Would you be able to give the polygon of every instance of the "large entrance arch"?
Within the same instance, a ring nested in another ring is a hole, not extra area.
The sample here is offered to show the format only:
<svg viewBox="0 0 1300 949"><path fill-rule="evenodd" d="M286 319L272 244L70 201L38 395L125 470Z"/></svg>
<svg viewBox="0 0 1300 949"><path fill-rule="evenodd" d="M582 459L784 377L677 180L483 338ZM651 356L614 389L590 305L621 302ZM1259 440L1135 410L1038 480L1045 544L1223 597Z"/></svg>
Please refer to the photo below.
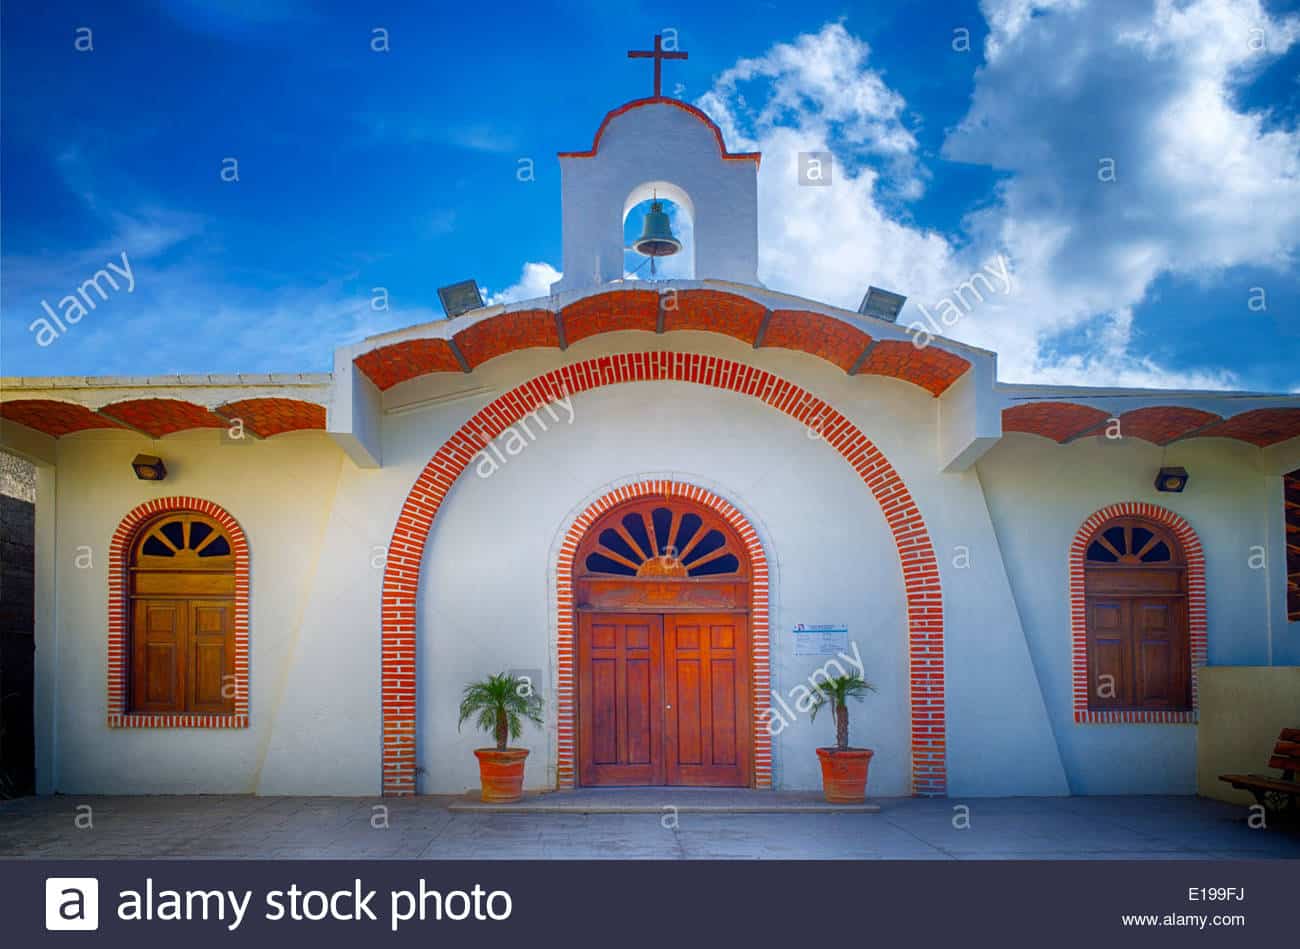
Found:
<svg viewBox="0 0 1300 949"><path fill-rule="evenodd" d="M830 405L804 389L772 373L728 359L680 352L654 351L597 357L558 368L520 384L483 407L438 449L417 478L400 513L389 546L382 593L382 789L387 795L411 795L416 791L416 604L422 557L433 520L455 481L471 464L477 453L509 426L546 405L606 385L652 381L684 382L728 390L757 398L799 421L834 449L856 470L879 504L896 543L907 599L913 792L922 795L942 795L946 791L943 614L941 584L934 549L920 511L898 472L861 430Z"/></svg>

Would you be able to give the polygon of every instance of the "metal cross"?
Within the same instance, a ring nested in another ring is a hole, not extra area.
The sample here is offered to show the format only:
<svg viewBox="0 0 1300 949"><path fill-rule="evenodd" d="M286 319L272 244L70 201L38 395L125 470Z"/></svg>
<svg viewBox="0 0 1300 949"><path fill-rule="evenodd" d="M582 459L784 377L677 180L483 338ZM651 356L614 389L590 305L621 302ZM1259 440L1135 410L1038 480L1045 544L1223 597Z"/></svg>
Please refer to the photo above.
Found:
<svg viewBox="0 0 1300 949"><path fill-rule="evenodd" d="M684 60L688 58L688 54L683 51L665 51L662 46L662 35L656 34L654 42L654 49L650 51L627 51L628 58L654 58L654 90L653 94L655 98L661 97L661 85L662 63L663 59L679 59Z"/></svg>

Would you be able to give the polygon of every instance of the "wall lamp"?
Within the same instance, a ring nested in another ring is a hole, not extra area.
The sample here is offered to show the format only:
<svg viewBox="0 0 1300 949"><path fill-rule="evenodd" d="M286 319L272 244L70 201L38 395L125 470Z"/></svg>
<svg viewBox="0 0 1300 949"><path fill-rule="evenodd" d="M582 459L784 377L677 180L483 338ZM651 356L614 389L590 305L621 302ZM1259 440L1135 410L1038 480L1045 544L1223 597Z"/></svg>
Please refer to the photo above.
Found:
<svg viewBox="0 0 1300 949"><path fill-rule="evenodd" d="M1182 467L1161 467L1155 479L1155 488L1161 492L1182 493L1189 479L1188 471Z"/></svg>
<svg viewBox="0 0 1300 949"><path fill-rule="evenodd" d="M148 481L163 481L166 476L166 469L164 463L159 457L143 454L139 454L132 460L132 467L138 479Z"/></svg>

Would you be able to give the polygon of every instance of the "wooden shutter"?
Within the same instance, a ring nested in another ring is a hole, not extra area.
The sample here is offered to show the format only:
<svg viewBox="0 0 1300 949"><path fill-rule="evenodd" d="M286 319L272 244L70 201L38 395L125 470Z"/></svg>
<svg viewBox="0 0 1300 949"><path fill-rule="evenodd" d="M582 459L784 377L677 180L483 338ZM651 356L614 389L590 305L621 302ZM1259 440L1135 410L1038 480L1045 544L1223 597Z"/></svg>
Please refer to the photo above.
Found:
<svg viewBox="0 0 1300 949"><path fill-rule="evenodd" d="M1121 598L1096 597L1088 600L1088 636L1089 706L1093 708L1123 708L1129 706L1131 690L1131 646L1129 601Z"/></svg>
<svg viewBox="0 0 1300 949"><path fill-rule="evenodd" d="M190 638L187 686L187 710L196 713L231 713L234 709L233 694L222 695L231 691L225 687L233 682L234 668L233 601L198 601L189 602Z"/></svg>
<svg viewBox="0 0 1300 949"><path fill-rule="evenodd" d="M1159 710L1179 709L1188 707L1189 660L1184 618L1185 604L1181 599L1172 597L1135 598L1131 603L1131 635L1134 673L1132 705L1137 708Z"/></svg>
<svg viewBox="0 0 1300 949"><path fill-rule="evenodd" d="M185 600L134 600L132 691L132 705L135 710L149 714L184 711L186 673L186 653L189 640L188 627L189 614Z"/></svg>

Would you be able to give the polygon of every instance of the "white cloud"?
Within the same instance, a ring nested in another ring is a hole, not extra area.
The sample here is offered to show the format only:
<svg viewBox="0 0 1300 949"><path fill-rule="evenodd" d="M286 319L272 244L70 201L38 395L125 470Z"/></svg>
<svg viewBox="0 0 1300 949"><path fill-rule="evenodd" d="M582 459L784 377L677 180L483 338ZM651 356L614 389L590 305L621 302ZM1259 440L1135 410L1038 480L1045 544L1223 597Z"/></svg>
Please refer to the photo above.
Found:
<svg viewBox="0 0 1300 949"><path fill-rule="evenodd" d="M456 146L474 151L493 153L506 153L516 150L517 146L513 136L497 128L484 124L453 127L447 133L448 140Z"/></svg>
<svg viewBox="0 0 1300 949"><path fill-rule="evenodd" d="M759 178L760 276L768 285L855 309L868 284L909 288L909 292L935 298L959 279L952 245L944 235L910 226L890 210L891 198L920 196L926 179L916 159L918 143L903 121L905 103L868 64L870 48L837 23L787 44L778 44L760 58L743 60L722 74L698 104L719 123L731 148L764 152ZM798 184L799 152L833 151L832 185L826 187Z"/></svg>
<svg viewBox="0 0 1300 949"><path fill-rule="evenodd" d="M1016 263L1021 292L1005 316L1034 330L1033 345L1012 350L1014 370L1026 374L1037 370L1091 384L1165 379L1180 384L1238 384L1232 373L1165 373L1135 353L1142 345L1131 333L1131 309L1146 299L1155 280L1166 273L1210 281L1227 268L1244 265L1291 269L1300 240L1300 131L1270 126L1270 115L1243 111L1235 102L1239 86L1300 37L1300 17L1274 21L1256 0L1203 0L1175 5L1169 2L1032 3L1025 0L985 0L984 9L992 28L968 113L944 144L946 157L989 165L1010 173L993 205L973 214L967 223L976 244L1001 247ZM1057 333L1099 323L1088 356L1045 363L1037 344ZM1103 162L1114 161L1114 181L1101 181ZM994 331L1005 342L1006 327ZM1269 50L1257 48L1262 35Z"/></svg>
<svg viewBox="0 0 1300 949"><path fill-rule="evenodd" d="M1226 268L1246 264L1292 270L1300 241L1300 130L1277 126L1270 115L1242 110L1236 96L1242 83L1300 39L1300 17L1272 18L1257 0L1199 0L1195 2L984 0L983 9L991 30L967 115L946 139L944 157L993 167L1007 174L990 202L969 216L960 235L930 232L913 224L899 201L921 195L927 182L903 100L871 65L869 47L835 23L725 71L698 104L718 121L732 147L764 151L760 182L760 275L770 286L855 308L868 282L897 289L911 297L902 321L918 318L914 303L933 305L996 254L1006 254L1015 276L1012 294L980 304L947 334L998 351L1002 378L1076 383L1212 387L1241 385L1232 372L1174 372L1144 356L1131 316L1159 276L1173 274L1211 281ZM827 188L798 186L795 167L800 150L835 153L834 184ZM1065 331L1085 342L1083 355L1060 356L1054 344ZM1099 181L1099 162L1114 158L1116 182Z"/></svg>
<svg viewBox="0 0 1300 949"><path fill-rule="evenodd" d="M549 295L551 285L560 279L562 274L547 262L527 262L523 266L520 278L516 283L498 292L487 292L486 304L490 306L527 300Z"/></svg>

